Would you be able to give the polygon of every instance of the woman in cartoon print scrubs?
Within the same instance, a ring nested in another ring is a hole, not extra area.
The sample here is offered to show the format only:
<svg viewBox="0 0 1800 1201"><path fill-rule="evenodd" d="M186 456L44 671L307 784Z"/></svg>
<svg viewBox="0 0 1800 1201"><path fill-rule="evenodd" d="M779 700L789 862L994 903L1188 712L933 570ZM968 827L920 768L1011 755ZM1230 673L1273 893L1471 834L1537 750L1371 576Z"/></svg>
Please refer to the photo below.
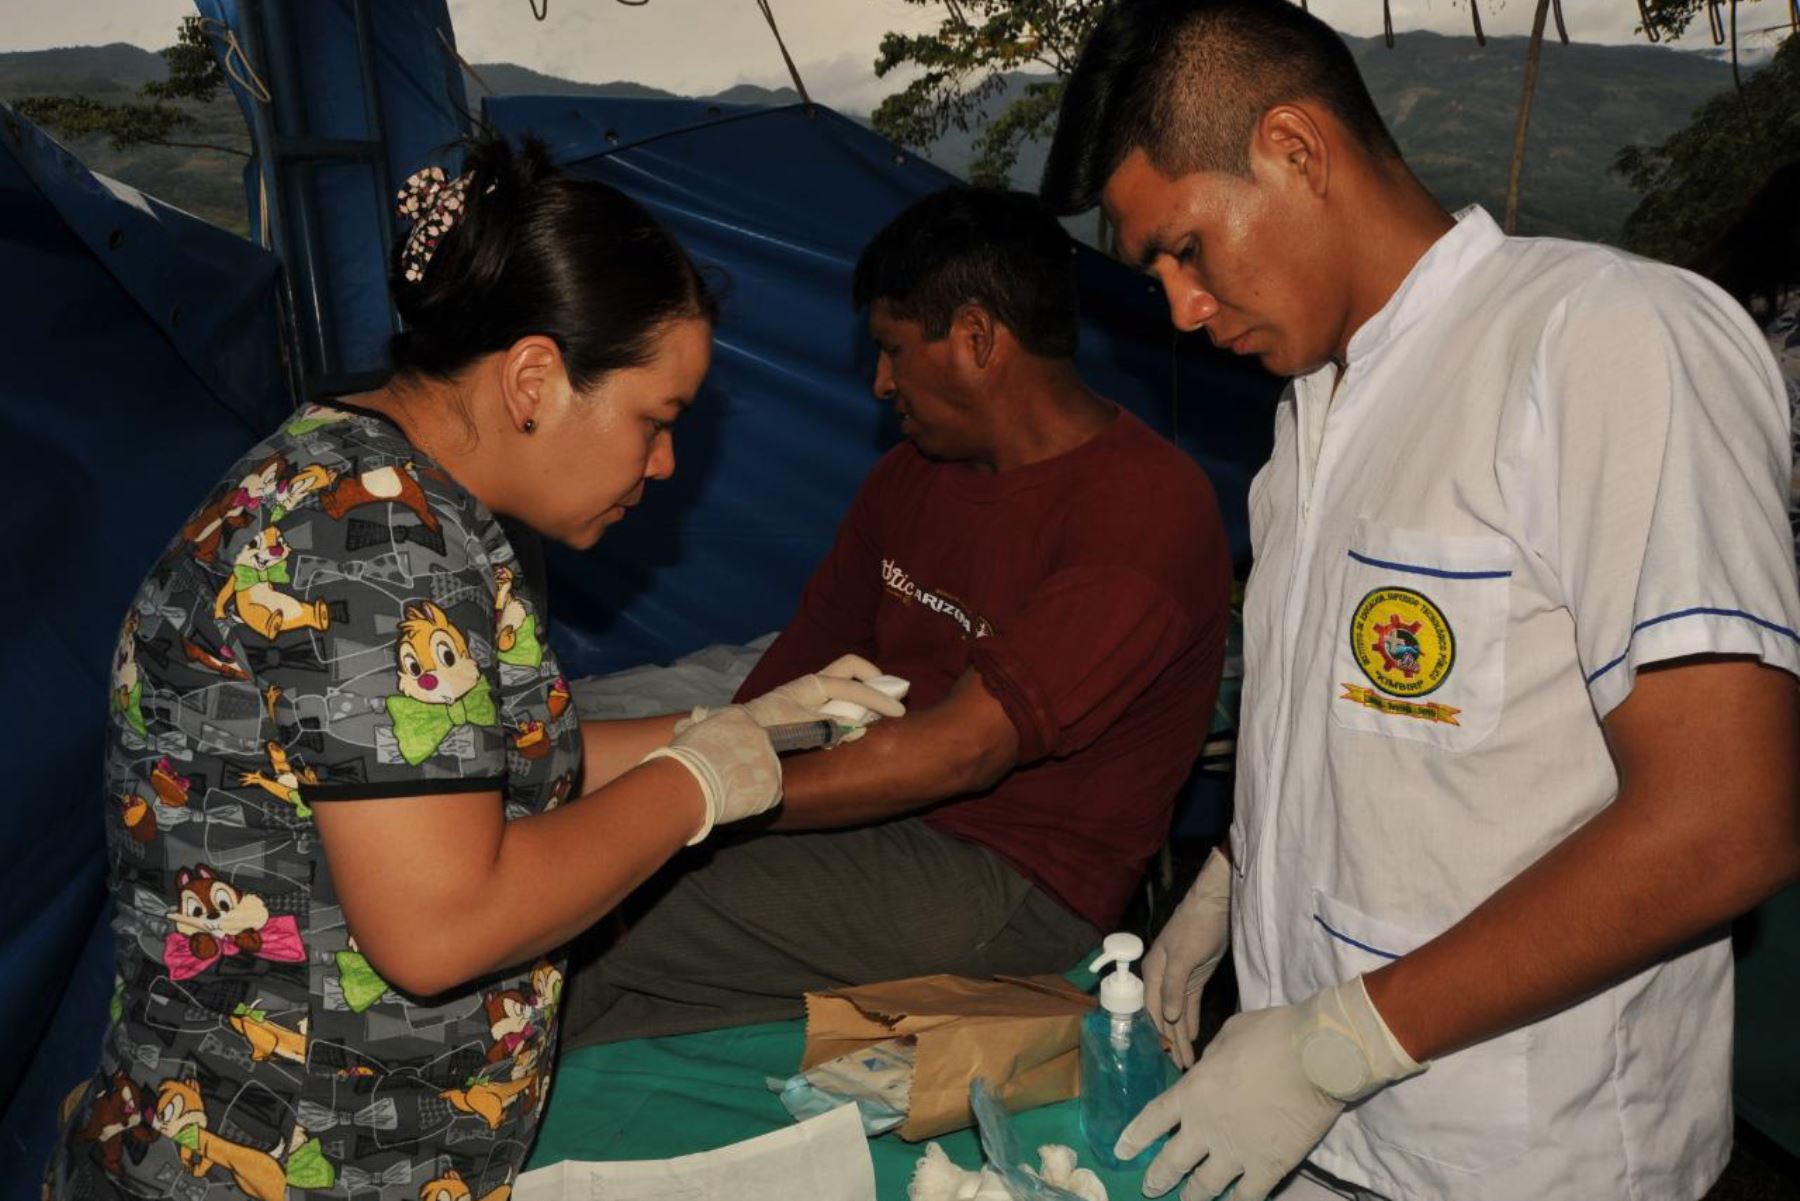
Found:
<svg viewBox="0 0 1800 1201"><path fill-rule="evenodd" d="M400 207L413 227L397 257L393 288L406 328L391 346L397 373L385 388L332 406L308 406L224 473L218 497L253 477L269 503L227 505L176 536L131 603L116 656L106 763L110 861L119 990L97 1073L72 1098L46 1180L48 1197L281 1198L287 1189L415 1201L421 1183L459 1173L477 1196L509 1185L530 1148L554 1056L562 947L685 845L779 802L782 773L762 725L818 718L817 705L840 698L892 715L897 707L853 678L814 678L703 718L581 723L546 636L545 613L496 515L578 548L589 547L675 467L670 426L695 398L709 365L714 301L680 246L638 205L610 187L558 172L540 143L471 142L460 178L430 168L409 180Z"/></svg>

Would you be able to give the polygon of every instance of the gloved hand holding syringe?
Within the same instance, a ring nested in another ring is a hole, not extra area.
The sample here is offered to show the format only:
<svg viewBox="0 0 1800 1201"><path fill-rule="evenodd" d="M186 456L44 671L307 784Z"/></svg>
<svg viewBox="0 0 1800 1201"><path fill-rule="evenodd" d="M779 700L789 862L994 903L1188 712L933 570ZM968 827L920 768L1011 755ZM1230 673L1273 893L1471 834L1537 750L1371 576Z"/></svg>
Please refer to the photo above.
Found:
<svg viewBox="0 0 1800 1201"><path fill-rule="evenodd" d="M801 677L747 702L744 706L768 735L777 755L838 746L860 737L864 728L882 717L898 718L906 714L902 701L910 687L908 680L882 674L879 668L860 656L845 655L816 673ZM710 711L701 708L675 727L677 733L690 724L704 719Z"/></svg>
<svg viewBox="0 0 1800 1201"><path fill-rule="evenodd" d="M858 736L864 728L883 716L851 700L835 699L820 706L818 711L831 716L819 720L777 724L764 728L777 755L833 747ZM866 686L899 704L909 690L909 682L894 676L881 675L862 681Z"/></svg>

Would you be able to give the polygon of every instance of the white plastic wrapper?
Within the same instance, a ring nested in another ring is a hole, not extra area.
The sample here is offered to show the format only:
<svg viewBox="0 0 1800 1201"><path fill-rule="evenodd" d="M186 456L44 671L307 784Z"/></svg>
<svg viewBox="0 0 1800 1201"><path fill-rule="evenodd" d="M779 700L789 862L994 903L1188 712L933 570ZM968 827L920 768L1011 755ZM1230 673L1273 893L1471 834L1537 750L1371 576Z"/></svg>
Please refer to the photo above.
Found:
<svg viewBox="0 0 1800 1201"><path fill-rule="evenodd" d="M727 704L775 637L773 632L743 646L719 644L701 649L666 666L648 665L605 675L575 679L569 686L574 705L583 719L609 719L639 717L688 711L697 706L714 707Z"/></svg>
<svg viewBox="0 0 1800 1201"><path fill-rule="evenodd" d="M513 1191L514 1201L795 1201L876 1201L873 1161L855 1115L847 1109L831 1111L801 1124L709 1152L656 1161L591 1162L568 1160L519 1175Z"/></svg>

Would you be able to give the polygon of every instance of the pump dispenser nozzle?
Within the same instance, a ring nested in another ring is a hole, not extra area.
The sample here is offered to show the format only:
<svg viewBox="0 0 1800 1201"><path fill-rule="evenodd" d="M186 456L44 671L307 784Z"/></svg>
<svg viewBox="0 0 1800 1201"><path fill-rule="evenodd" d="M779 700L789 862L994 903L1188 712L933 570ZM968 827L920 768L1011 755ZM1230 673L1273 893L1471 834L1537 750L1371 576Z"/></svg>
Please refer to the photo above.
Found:
<svg viewBox="0 0 1800 1201"><path fill-rule="evenodd" d="M1100 986L1101 1006L1111 1014L1128 1015L1144 1009L1144 984L1131 970L1131 964L1144 955L1144 943L1138 936L1127 933L1113 933L1104 939L1101 956L1090 965L1090 970L1099 972L1108 965L1116 965L1117 970L1103 977Z"/></svg>

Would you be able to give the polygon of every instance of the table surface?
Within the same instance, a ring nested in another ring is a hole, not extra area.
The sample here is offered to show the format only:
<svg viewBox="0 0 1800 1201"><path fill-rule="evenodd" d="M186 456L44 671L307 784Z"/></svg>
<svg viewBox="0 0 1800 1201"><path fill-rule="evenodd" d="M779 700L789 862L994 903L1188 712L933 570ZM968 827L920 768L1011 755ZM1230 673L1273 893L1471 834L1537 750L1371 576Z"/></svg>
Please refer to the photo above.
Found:
<svg viewBox="0 0 1800 1201"><path fill-rule="evenodd" d="M788 1126L792 1120L764 1078L785 1079L797 1070L804 1044L804 1024L799 1020L668 1038L639 1040L572 1051L558 1062L550 1101L528 1169L568 1160L660 1159L709 1150ZM1058 1142L1076 1149L1082 1165L1096 1169L1113 1201L1140 1197L1141 1171L1111 1172L1095 1162L1080 1133L1077 1103L1070 1101L1016 1114L1014 1121L1021 1145L1034 1165L1038 1146ZM906 1143L890 1132L869 1141L880 1201L905 1201L908 1183L926 1144ZM959 1166L979 1168L983 1159L974 1130L963 1130L934 1139Z"/></svg>

